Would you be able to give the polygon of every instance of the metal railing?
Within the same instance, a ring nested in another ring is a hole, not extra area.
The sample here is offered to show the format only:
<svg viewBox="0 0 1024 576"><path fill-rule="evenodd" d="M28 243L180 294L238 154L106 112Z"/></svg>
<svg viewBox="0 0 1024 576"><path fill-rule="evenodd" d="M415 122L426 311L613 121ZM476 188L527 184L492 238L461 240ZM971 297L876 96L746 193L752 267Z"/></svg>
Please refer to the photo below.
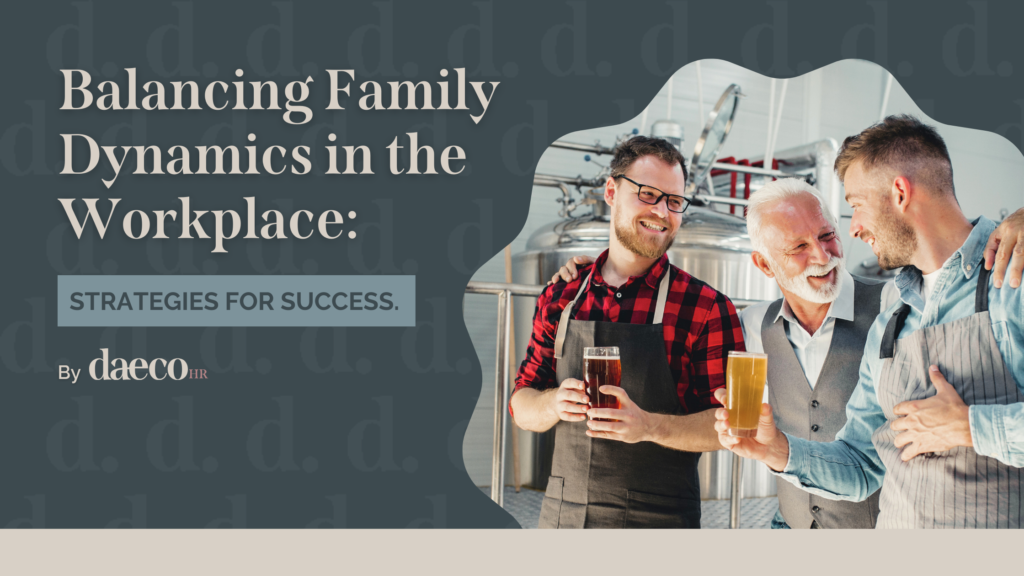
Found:
<svg viewBox="0 0 1024 576"><path fill-rule="evenodd" d="M796 176L794 174L777 170L766 169L761 167L747 166L735 164L713 162L711 168L717 170L756 175L769 176L777 178L791 178Z"/></svg>
<svg viewBox="0 0 1024 576"><path fill-rule="evenodd" d="M506 420L506 405L510 391L509 357L511 353L512 296L539 296L546 286L472 281L467 284L466 293L474 294L498 295L498 309L496 375L494 402L494 412L493 451L491 485L491 499L503 508L503 492L505 472ZM741 473L742 459L733 453L730 528L739 528L741 489ZM755 300L731 300L738 310L760 302Z"/></svg>
<svg viewBox="0 0 1024 576"><path fill-rule="evenodd" d="M491 497L498 505L503 507L503 492L505 472L506 421L506 412L505 405L508 400L510 391L509 359L511 352L510 332L512 324L511 303L512 296L539 296L545 286L481 282L468 282L466 293L498 295L498 304L496 378L494 397L494 410L493 453L491 483Z"/></svg>

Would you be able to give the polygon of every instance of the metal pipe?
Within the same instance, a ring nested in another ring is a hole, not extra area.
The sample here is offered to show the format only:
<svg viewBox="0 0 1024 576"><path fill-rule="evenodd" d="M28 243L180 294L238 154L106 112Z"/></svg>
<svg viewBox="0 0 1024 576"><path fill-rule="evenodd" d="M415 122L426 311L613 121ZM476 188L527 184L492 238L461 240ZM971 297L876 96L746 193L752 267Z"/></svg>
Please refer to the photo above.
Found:
<svg viewBox="0 0 1024 576"><path fill-rule="evenodd" d="M788 79L784 79L781 86L780 97L776 114L775 120L772 127L772 133L770 141L770 147L763 162L764 168L770 168L773 164L774 154L776 146L781 118L788 85Z"/></svg>
<svg viewBox="0 0 1024 576"><path fill-rule="evenodd" d="M566 199L571 199L571 193L567 186L563 183L559 182L557 186L560 190Z"/></svg>
<svg viewBox="0 0 1024 576"><path fill-rule="evenodd" d="M725 196L716 196L700 194L689 197L701 202L720 203L732 205L746 206L750 203L747 199L739 198L733 198Z"/></svg>
<svg viewBox="0 0 1024 576"><path fill-rule="evenodd" d="M498 505L503 507L503 492L504 480L506 433L504 404L508 395L509 377L507 367L509 352L509 343L508 332L511 321L510 306L511 294L510 290L503 290L498 295L498 337L496 365L495 402L491 491L491 497Z"/></svg>
<svg viewBox="0 0 1024 576"><path fill-rule="evenodd" d="M519 493L521 489L519 431L519 427L513 422L510 427L511 437L513 468L513 485L516 493ZM511 244L504 247L505 282L511 284L513 280L511 250ZM507 360L507 368L503 367L508 373L510 379L516 370L515 358L509 353ZM508 341L514 343L515 341L515 325L513 321L508 324ZM509 304L510 314L514 315L514 300L510 297Z"/></svg>
<svg viewBox="0 0 1024 576"><path fill-rule="evenodd" d="M533 184L536 186L546 186L559 188L563 195L563 204L568 205L572 200L572 196L571 192L564 182L552 180L545 180L543 176L540 178L535 177Z"/></svg>
<svg viewBox="0 0 1024 576"><path fill-rule="evenodd" d="M551 147L583 152L587 152L600 155L604 154L609 155L614 154L614 148L605 147L598 144L589 145L563 141L555 141L549 146Z"/></svg>
<svg viewBox="0 0 1024 576"><path fill-rule="evenodd" d="M883 73L887 76L884 92L881 104L879 116L879 122L884 121L887 107L889 100L894 77L887 71L883 69Z"/></svg>
<svg viewBox="0 0 1024 576"><path fill-rule="evenodd" d="M561 187L564 186L564 183L554 180L550 180L543 177L535 176L533 182L533 186Z"/></svg>
<svg viewBox="0 0 1024 576"><path fill-rule="evenodd" d="M771 152L771 142L773 130L773 125L775 105L776 81L773 77L770 81L770 94L768 116L768 121L764 157L766 159L768 158Z"/></svg>
<svg viewBox="0 0 1024 576"><path fill-rule="evenodd" d="M742 487L742 458L733 452L732 457L732 479L730 525L731 530L740 528L740 511Z"/></svg>
<svg viewBox="0 0 1024 576"><path fill-rule="evenodd" d="M795 177L793 174L778 170L774 170L750 166L743 166L732 164L716 162L712 164L712 169L749 174L768 176L779 178Z"/></svg>
<svg viewBox="0 0 1024 576"><path fill-rule="evenodd" d="M734 299L730 299L737 310L743 309L763 302L765 301L760 300L748 300Z"/></svg>
<svg viewBox="0 0 1024 576"><path fill-rule="evenodd" d="M698 126L702 126L706 121L704 114L703 97L703 88L701 70L701 64L698 60L695 65L697 84L698 106L698 112L699 116L698 121Z"/></svg>
<svg viewBox="0 0 1024 576"><path fill-rule="evenodd" d="M605 181L597 178L590 179L586 179L581 176L571 177L536 173L534 177L533 184L536 186L542 186L559 187L560 184L570 184L579 187L598 187L603 186Z"/></svg>
<svg viewBox="0 0 1024 576"><path fill-rule="evenodd" d="M673 99L674 79L674 75L669 77L668 83L667 100L667 110L666 119L671 121L672 115Z"/></svg>
<svg viewBox="0 0 1024 576"><path fill-rule="evenodd" d="M535 285L515 284L471 281L467 284L466 293L499 295L506 291L510 292L514 296L539 296L547 286Z"/></svg>

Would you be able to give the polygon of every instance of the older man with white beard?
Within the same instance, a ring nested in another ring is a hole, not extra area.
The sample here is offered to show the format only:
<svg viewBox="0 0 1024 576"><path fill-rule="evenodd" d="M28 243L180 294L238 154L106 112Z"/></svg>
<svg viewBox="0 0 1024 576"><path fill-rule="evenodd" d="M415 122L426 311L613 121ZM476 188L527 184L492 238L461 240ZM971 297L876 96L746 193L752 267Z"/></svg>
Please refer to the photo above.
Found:
<svg viewBox="0 0 1024 576"><path fill-rule="evenodd" d="M809 439L831 441L846 422L846 405L859 379L858 369L869 327L881 309L883 282L853 276L845 269L843 247L837 235L837 221L816 190L801 179L787 179L770 182L752 196L747 215L748 229L754 249L753 262L765 275L776 280L784 298L746 308L740 314L747 351L768 353L768 397L779 428L790 434ZM778 483L780 509L771 523L773 528L873 528L878 514L877 493L863 502L838 502L811 495L787 483Z"/></svg>

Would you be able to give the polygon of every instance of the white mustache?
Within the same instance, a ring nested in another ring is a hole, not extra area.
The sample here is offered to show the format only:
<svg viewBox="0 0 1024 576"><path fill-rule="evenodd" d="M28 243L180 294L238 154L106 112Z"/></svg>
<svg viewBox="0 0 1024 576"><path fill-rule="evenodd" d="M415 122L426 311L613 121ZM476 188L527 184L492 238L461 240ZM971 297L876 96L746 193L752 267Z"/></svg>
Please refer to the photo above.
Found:
<svg viewBox="0 0 1024 576"><path fill-rule="evenodd" d="M809 264L805 269L801 276L804 280L812 276L823 276L830 272L842 263L842 259L835 256L831 256L829 262L823 265L817 265Z"/></svg>

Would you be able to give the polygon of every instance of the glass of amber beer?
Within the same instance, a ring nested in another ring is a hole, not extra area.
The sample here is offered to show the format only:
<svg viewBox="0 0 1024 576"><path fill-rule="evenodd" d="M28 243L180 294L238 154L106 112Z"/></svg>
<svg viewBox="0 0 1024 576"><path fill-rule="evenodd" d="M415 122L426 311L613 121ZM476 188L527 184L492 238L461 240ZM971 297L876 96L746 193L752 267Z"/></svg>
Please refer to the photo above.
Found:
<svg viewBox="0 0 1024 576"><path fill-rule="evenodd" d="M736 437L752 437L756 435L765 386L767 370L767 354L731 351L728 353L726 382L727 388L727 407L730 425L729 435Z"/></svg>
<svg viewBox="0 0 1024 576"><path fill-rule="evenodd" d="M620 409L620 404L617 397L599 392L599 388L603 385L620 387L621 369L619 351L618 347L584 347L584 377L590 408L603 408ZM616 421L608 418L592 418L597 421Z"/></svg>

